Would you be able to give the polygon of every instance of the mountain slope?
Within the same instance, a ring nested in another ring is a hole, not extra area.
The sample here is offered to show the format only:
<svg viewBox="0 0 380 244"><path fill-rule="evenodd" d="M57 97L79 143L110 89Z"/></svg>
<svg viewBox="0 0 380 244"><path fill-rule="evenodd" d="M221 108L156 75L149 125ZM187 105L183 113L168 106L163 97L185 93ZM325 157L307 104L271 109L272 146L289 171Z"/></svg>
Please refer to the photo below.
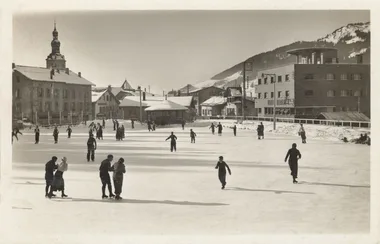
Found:
<svg viewBox="0 0 380 244"><path fill-rule="evenodd" d="M338 49L338 54L339 62L344 63L356 63L355 55L363 54L363 63L370 63L370 22L366 23L355 23L344 26L321 38L315 41L307 42L301 41L277 48L271 51L258 54L251 57L246 61L252 62L253 70L249 75L250 81L248 81L248 92L252 92L252 87L254 90L254 79L256 79L257 73L260 70L267 69L273 67L286 65L297 62L294 56L287 54L287 51L292 49L314 47L333 47ZM239 86L242 82L242 68L243 62L241 62L232 67L217 74L209 80L192 85L197 88L205 87L214 85L218 87Z"/></svg>

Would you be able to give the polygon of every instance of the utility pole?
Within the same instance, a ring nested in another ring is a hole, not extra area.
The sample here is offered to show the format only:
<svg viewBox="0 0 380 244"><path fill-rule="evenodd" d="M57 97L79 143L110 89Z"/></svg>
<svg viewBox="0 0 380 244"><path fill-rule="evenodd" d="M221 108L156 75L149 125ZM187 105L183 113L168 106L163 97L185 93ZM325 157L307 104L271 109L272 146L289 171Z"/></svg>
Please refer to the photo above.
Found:
<svg viewBox="0 0 380 244"><path fill-rule="evenodd" d="M245 90L246 84L245 85L246 81L246 61L244 61L243 64L243 86L242 107L242 117L244 122L245 118L245 104L246 94Z"/></svg>
<svg viewBox="0 0 380 244"><path fill-rule="evenodd" d="M139 93L140 97L140 122L142 125L142 119L143 121L142 116L142 103L141 90L141 86L138 86Z"/></svg>

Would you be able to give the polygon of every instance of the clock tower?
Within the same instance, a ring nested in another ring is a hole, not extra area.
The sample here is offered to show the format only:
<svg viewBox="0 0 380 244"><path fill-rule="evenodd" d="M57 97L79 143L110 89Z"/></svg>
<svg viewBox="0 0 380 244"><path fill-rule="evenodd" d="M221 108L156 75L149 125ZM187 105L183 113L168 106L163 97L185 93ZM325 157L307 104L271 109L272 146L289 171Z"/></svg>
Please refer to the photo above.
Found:
<svg viewBox="0 0 380 244"><path fill-rule="evenodd" d="M53 39L51 42L51 53L47 56L46 63L46 68L50 69L61 70L65 70L66 68L66 61L64 56L60 52L60 47L61 43L58 39L58 32L56 28L56 24L54 21L54 29L52 33L53 37Z"/></svg>

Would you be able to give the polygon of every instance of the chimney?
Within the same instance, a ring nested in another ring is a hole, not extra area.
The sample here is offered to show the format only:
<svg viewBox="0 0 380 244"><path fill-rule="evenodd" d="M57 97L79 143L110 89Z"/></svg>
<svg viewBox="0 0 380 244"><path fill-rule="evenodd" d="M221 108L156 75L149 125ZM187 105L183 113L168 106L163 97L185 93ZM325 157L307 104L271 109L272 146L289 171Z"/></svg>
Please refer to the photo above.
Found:
<svg viewBox="0 0 380 244"><path fill-rule="evenodd" d="M66 68L65 71L65 73L69 75L69 68Z"/></svg>
<svg viewBox="0 0 380 244"><path fill-rule="evenodd" d="M112 91L112 89L111 85L108 85L108 86L107 90L110 91Z"/></svg>
<svg viewBox="0 0 380 244"><path fill-rule="evenodd" d="M78 76L81 77L82 77L81 74L81 72L78 72Z"/></svg>
<svg viewBox="0 0 380 244"><path fill-rule="evenodd" d="M363 62L363 56L364 55L360 54L356 56L357 64L362 64Z"/></svg>
<svg viewBox="0 0 380 244"><path fill-rule="evenodd" d="M12 69L15 69L16 67L15 63L12 63Z"/></svg>
<svg viewBox="0 0 380 244"><path fill-rule="evenodd" d="M142 95L143 95L143 101L146 101L146 95L145 90Z"/></svg>

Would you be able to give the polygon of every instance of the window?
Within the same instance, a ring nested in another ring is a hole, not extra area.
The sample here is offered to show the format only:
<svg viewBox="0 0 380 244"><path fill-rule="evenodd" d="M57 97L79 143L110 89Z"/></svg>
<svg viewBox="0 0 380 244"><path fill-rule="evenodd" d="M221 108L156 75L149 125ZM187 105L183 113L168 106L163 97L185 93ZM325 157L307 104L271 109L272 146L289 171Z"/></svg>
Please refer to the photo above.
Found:
<svg viewBox="0 0 380 244"><path fill-rule="evenodd" d="M341 95L342 97L346 97L348 93L347 90L341 90Z"/></svg>
<svg viewBox="0 0 380 244"><path fill-rule="evenodd" d="M75 111L76 107L75 109L75 102L72 102L71 107L71 111Z"/></svg>
<svg viewBox="0 0 380 244"><path fill-rule="evenodd" d="M55 102L55 111L58 112L60 111L59 103L57 102Z"/></svg>
<svg viewBox="0 0 380 244"><path fill-rule="evenodd" d="M51 102L45 102L45 111L51 111Z"/></svg>
<svg viewBox="0 0 380 244"><path fill-rule="evenodd" d="M58 89L54 89L54 98L59 98L59 90Z"/></svg>
<svg viewBox="0 0 380 244"><path fill-rule="evenodd" d="M290 95L290 92L288 91L285 92L285 96L287 99Z"/></svg>
<svg viewBox="0 0 380 244"><path fill-rule="evenodd" d="M258 108L258 113L262 113L262 108Z"/></svg>
<svg viewBox="0 0 380 244"><path fill-rule="evenodd" d="M277 78L278 82L282 82L282 76L280 74Z"/></svg>
<svg viewBox="0 0 380 244"><path fill-rule="evenodd" d="M335 91L334 90L330 90L327 92L327 96L330 97L335 97Z"/></svg>
<svg viewBox="0 0 380 244"><path fill-rule="evenodd" d="M258 79L258 85L261 85L261 79Z"/></svg>
<svg viewBox="0 0 380 244"><path fill-rule="evenodd" d="M66 99L68 98L68 91L69 90L65 89L63 91L63 98Z"/></svg>
<svg viewBox="0 0 380 244"><path fill-rule="evenodd" d="M37 94L38 92L38 97L43 97L43 93L44 89L42 88L38 88Z"/></svg>
<svg viewBox="0 0 380 244"><path fill-rule="evenodd" d="M51 90L48 88L46 88L46 96L47 98L51 98Z"/></svg>
<svg viewBox="0 0 380 244"><path fill-rule="evenodd" d="M264 94L264 99L266 99L268 94L266 91Z"/></svg>
<svg viewBox="0 0 380 244"><path fill-rule="evenodd" d="M362 80L362 75L360 74L353 74L352 77L353 80Z"/></svg>
<svg viewBox="0 0 380 244"><path fill-rule="evenodd" d="M327 73L329 74L326 74L326 80L335 80L335 75L331 73Z"/></svg>
<svg viewBox="0 0 380 244"><path fill-rule="evenodd" d="M345 74L341 74L340 77L341 80L348 80L348 75L346 72Z"/></svg>
<svg viewBox="0 0 380 244"><path fill-rule="evenodd" d="M267 77L265 77L264 80L264 84L267 84Z"/></svg>
<svg viewBox="0 0 380 244"><path fill-rule="evenodd" d="M43 110L43 105L42 101L39 101L38 108L38 110L42 112Z"/></svg>
<svg viewBox="0 0 380 244"><path fill-rule="evenodd" d="M286 76L285 74L285 81L290 81L290 77L288 73Z"/></svg>
<svg viewBox="0 0 380 244"><path fill-rule="evenodd" d="M274 83L274 77L272 76L269 78L271 79L271 83Z"/></svg>
<svg viewBox="0 0 380 244"><path fill-rule="evenodd" d="M275 97L274 96L274 92L271 92L271 98Z"/></svg>
<svg viewBox="0 0 380 244"><path fill-rule="evenodd" d="M356 92L355 90L354 96L359 97L363 96L362 95L362 91L361 90L357 90Z"/></svg>
<svg viewBox="0 0 380 244"><path fill-rule="evenodd" d="M314 74L306 74L304 78L307 80L310 80L314 79Z"/></svg>
<svg viewBox="0 0 380 244"><path fill-rule="evenodd" d="M280 98L281 96L281 91L278 91L278 96L276 97Z"/></svg>
<svg viewBox="0 0 380 244"><path fill-rule="evenodd" d="M75 90L72 90L72 99L76 99L74 98L76 97Z"/></svg>
<svg viewBox="0 0 380 244"><path fill-rule="evenodd" d="M66 101L64 104L64 110L65 112L68 111L68 103Z"/></svg>
<svg viewBox="0 0 380 244"><path fill-rule="evenodd" d="M16 89L15 92L15 96L16 98L20 98L21 97L20 90L21 89Z"/></svg>
<svg viewBox="0 0 380 244"><path fill-rule="evenodd" d="M258 93L258 99L261 99L261 93Z"/></svg>
<svg viewBox="0 0 380 244"><path fill-rule="evenodd" d="M313 96L313 90L306 90L304 94L306 95L304 96Z"/></svg>

